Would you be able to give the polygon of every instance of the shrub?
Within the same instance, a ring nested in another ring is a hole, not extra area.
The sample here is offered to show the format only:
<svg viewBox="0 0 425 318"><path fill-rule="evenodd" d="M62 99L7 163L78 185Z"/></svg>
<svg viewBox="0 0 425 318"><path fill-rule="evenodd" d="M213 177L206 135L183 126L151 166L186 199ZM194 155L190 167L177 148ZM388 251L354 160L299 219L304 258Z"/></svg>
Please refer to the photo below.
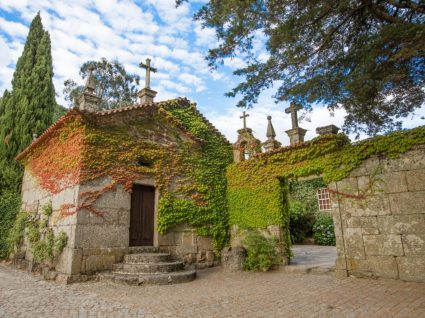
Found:
<svg viewBox="0 0 425 318"><path fill-rule="evenodd" d="M12 245L10 247L8 236L13 227L20 208L20 194L13 192L3 192L0 196L0 258L7 258L10 252L12 252L15 245L13 240L11 241ZM20 236L15 236L16 240L20 239ZM19 226L15 232L19 232ZM22 226L22 221L18 224ZM24 226L25 226L25 221L23 221Z"/></svg>
<svg viewBox="0 0 425 318"><path fill-rule="evenodd" d="M244 262L244 269L250 271L256 271L260 270L265 271L269 270L273 265L277 265L281 264L282 260L277 254L278 241L274 239L270 239L266 238L257 231L248 231L243 243L247 250L247 256Z"/></svg>
<svg viewBox="0 0 425 318"><path fill-rule="evenodd" d="M336 242L335 239L334 226L333 222L332 215L327 213L318 213L316 216L316 221L313 227L313 236L315 240L316 244L321 245L335 246Z"/></svg>
<svg viewBox="0 0 425 318"><path fill-rule="evenodd" d="M312 236L312 231L315 220L315 214L309 211L305 208L304 204L298 201L290 202L290 229L291 239L292 243L299 243L303 242L305 238Z"/></svg>

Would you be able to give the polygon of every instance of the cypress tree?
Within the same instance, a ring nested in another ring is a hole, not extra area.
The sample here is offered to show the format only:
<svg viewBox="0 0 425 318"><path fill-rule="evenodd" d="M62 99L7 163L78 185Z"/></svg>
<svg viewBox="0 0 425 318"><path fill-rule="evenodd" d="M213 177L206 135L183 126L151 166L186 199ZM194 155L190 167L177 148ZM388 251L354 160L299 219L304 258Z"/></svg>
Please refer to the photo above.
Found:
<svg viewBox="0 0 425 318"><path fill-rule="evenodd" d="M8 249L6 238L15 218L19 208L20 188L23 170L21 165L14 160L17 154L30 144L34 134L41 135L52 123L54 112L57 105L55 99L55 93L52 80L53 74L50 35L43 28L39 12L32 21L22 55L18 60L13 76L11 93L6 90L0 100L0 258L7 257Z"/></svg>
<svg viewBox="0 0 425 318"><path fill-rule="evenodd" d="M55 106L56 106L54 86L52 81L53 73L51 50L51 45L49 33L43 29L39 12L32 21L22 55L17 62L12 82L12 90L9 94L6 90L0 104L0 160L6 165L20 170L14 161L16 155L31 143L34 133L38 136L47 128L51 125ZM20 173L18 173L14 182L20 184ZM16 188L16 184L11 184L10 188Z"/></svg>

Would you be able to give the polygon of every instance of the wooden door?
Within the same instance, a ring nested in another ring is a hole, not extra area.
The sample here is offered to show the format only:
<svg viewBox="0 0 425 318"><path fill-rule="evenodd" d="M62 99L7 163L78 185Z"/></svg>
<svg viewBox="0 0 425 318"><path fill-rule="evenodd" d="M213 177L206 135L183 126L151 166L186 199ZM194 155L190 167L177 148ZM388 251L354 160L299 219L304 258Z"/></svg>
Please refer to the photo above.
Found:
<svg viewBox="0 0 425 318"><path fill-rule="evenodd" d="M155 189L154 187L139 185L134 185L131 200L130 229L130 246L153 246L154 226L154 215L155 193Z"/></svg>

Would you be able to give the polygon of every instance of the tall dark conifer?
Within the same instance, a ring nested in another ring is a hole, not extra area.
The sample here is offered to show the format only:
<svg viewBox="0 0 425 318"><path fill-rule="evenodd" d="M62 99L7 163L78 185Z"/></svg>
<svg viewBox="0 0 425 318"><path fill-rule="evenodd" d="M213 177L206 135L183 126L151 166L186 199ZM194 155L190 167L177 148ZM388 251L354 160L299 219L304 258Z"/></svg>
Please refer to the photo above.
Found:
<svg viewBox="0 0 425 318"><path fill-rule="evenodd" d="M5 92L0 104L0 157L1 165L15 168L20 170L14 161L14 157L21 151L31 143L34 134L38 136L52 123L54 110L56 106L54 86L52 81L53 73L51 50L51 45L49 33L43 29L40 14L38 13L32 22L22 55L17 62L12 82L12 92ZM16 173L16 180L8 180L14 184L10 184L10 188L16 189L20 182L20 173ZM0 176L0 180L4 180L2 186L5 186L5 176Z"/></svg>

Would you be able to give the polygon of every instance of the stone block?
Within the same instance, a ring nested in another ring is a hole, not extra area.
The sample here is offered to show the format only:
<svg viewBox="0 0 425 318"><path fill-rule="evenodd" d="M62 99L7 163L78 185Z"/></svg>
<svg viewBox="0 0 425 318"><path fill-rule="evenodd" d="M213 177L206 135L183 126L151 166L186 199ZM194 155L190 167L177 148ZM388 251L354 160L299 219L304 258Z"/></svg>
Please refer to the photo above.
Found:
<svg viewBox="0 0 425 318"><path fill-rule="evenodd" d="M413 150L409 151L402 155L398 158L392 159L388 158L381 160L382 165L384 170L389 172L402 171L410 170L425 169L425 149L421 148L418 148Z"/></svg>
<svg viewBox="0 0 425 318"><path fill-rule="evenodd" d="M78 274L81 272L82 256L82 249L65 248L62 252L58 257L56 265L56 270L61 273L70 275L74 274Z"/></svg>
<svg viewBox="0 0 425 318"><path fill-rule="evenodd" d="M398 279L398 268L396 260L396 257L390 256L368 256L367 261L368 261L369 267L375 277L385 278Z"/></svg>
<svg viewBox="0 0 425 318"><path fill-rule="evenodd" d="M383 234L377 235L367 235L363 236L365 251L367 256L400 256L404 255L403 248L400 235L388 234L389 235Z"/></svg>
<svg viewBox="0 0 425 318"><path fill-rule="evenodd" d="M357 177L358 187L358 188L360 192L361 193L368 190L370 187L371 180L369 175L364 175L366 176L361 176Z"/></svg>
<svg viewBox="0 0 425 318"><path fill-rule="evenodd" d="M159 241L159 245L162 246L177 245L176 234L176 233L172 231L168 231L170 232L161 235L160 233L158 239ZM180 241L181 243L181 238Z"/></svg>
<svg viewBox="0 0 425 318"><path fill-rule="evenodd" d="M52 209L55 210L60 210L62 205L64 204L77 205L77 198L79 186L75 186L66 188L59 192L52 195Z"/></svg>
<svg viewBox="0 0 425 318"><path fill-rule="evenodd" d="M377 219L374 215L370 217L353 217L347 218L347 227L354 228L378 228Z"/></svg>
<svg viewBox="0 0 425 318"><path fill-rule="evenodd" d="M387 215L391 214L389 199L387 194L376 194L378 195L373 195L369 196L364 200L360 200L359 204L361 205L362 209L362 215L365 216L370 216Z"/></svg>
<svg viewBox="0 0 425 318"><path fill-rule="evenodd" d="M131 206L131 194L125 191L121 185L117 185L116 189L109 191L105 192L98 198L96 202L96 206L102 208L115 209L119 209L130 210ZM80 197L82 192L80 190Z"/></svg>
<svg viewBox="0 0 425 318"><path fill-rule="evenodd" d="M368 260L364 259L358 259L348 258L347 261L347 269L351 272L362 272L362 271L366 272L370 272L371 270Z"/></svg>
<svg viewBox="0 0 425 318"><path fill-rule="evenodd" d="M183 246L178 246L176 247L176 251L177 255L184 256L182 255L191 254L195 254L199 251L198 250L196 245L181 245Z"/></svg>
<svg viewBox="0 0 425 318"><path fill-rule="evenodd" d="M368 176L374 171L380 167L380 160L378 156L374 156L364 161L363 162L359 167L353 170L350 174L351 177Z"/></svg>
<svg viewBox="0 0 425 318"><path fill-rule="evenodd" d="M425 190L425 169L422 169L418 170L407 171L406 175L408 190L410 191L414 191Z"/></svg>
<svg viewBox="0 0 425 318"><path fill-rule="evenodd" d="M425 256L425 231L422 231L422 233L414 234L403 234L402 237L402 241L404 249L404 252L406 256L414 256L421 255ZM425 262L424 264L424 271L425 269Z"/></svg>
<svg viewBox="0 0 425 318"><path fill-rule="evenodd" d="M390 207L392 214L425 214L425 191L419 191L415 192L411 192L397 193L389 194Z"/></svg>
<svg viewBox="0 0 425 318"><path fill-rule="evenodd" d="M118 224L123 225L129 227L130 227L130 209L126 210L127 209L119 209L118 220Z"/></svg>
<svg viewBox="0 0 425 318"><path fill-rule="evenodd" d="M88 256L83 262L82 272L85 273L89 274L93 273L97 271L110 270L112 270L112 266L115 262L115 257L112 255L91 255L93 256Z"/></svg>
<svg viewBox="0 0 425 318"><path fill-rule="evenodd" d="M378 227L381 233L386 234L396 234L419 233L425 233L425 214L416 214L406 215L400 214L396 215L378 216Z"/></svg>
<svg viewBox="0 0 425 318"><path fill-rule="evenodd" d="M124 247L129 245L129 228L125 226L119 225L78 225L75 236L76 236L75 243L76 247L82 248L105 247Z"/></svg>
<svg viewBox="0 0 425 318"><path fill-rule="evenodd" d="M215 259L215 253L212 251L206 251L206 258L207 262L213 262Z"/></svg>
<svg viewBox="0 0 425 318"><path fill-rule="evenodd" d="M364 246L362 234L361 229L353 228L349 228L347 229L346 229L344 234L345 248L346 255L350 257L348 258L360 259L364 259L365 257Z"/></svg>
<svg viewBox="0 0 425 318"><path fill-rule="evenodd" d="M409 257L397 257L397 261L400 279L407 281L421 282L425 282L425 256L413 257Z"/></svg>
<svg viewBox="0 0 425 318"><path fill-rule="evenodd" d="M347 263L345 258L343 257L338 257L335 262L335 268L336 270L347 269Z"/></svg>
<svg viewBox="0 0 425 318"><path fill-rule="evenodd" d="M129 213L127 210L111 208L101 207L94 203L93 208L102 213L102 215L97 215L86 209L79 209L77 219L78 224L84 224L89 225L87 224L100 225L110 225L114 224L119 225L124 225L128 226L127 224L123 224L119 222L121 214L125 214Z"/></svg>
<svg viewBox="0 0 425 318"><path fill-rule="evenodd" d="M239 271L243 270L243 265L246 255L246 251L244 247L240 246L236 247L232 247L234 248L226 247L224 248L221 253L221 263L223 267L224 270L233 271Z"/></svg>
<svg viewBox="0 0 425 318"><path fill-rule="evenodd" d="M196 245L198 246L198 250L205 250L203 251L209 250L213 250L212 239L208 237L197 236Z"/></svg>
<svg viewBox="0 0 425 318"><path fill-rule="evenodd" d="M358 193L358 185L357 178L347 177L349 178L342 179L342 180L337 182L337 189L339 192L355 195L359 194Z"/></svg>
<svg viewBox="0 0 425 318"><path fill-rule="evenodd" d="M385 174L377 177L382 179L376 181L376 190L380 190L386 193L392 193L407 192L408 190L407 182L405 173L404 171L400 171L398 172L387 173Z"/></svg>
<svg viewBox="0 0 425 318"><path fill-rule="evenodd" d="M183 233L182 238L182 245L187 246L197 245L196 244L196 234L194 232L190 231L188 232Z"/></svg>
<svg viewBox="0 0 425 318"><path fill-rule="evenodd" d="M377 228L362 228L362 234L365 235L375 235L380 234L379 229Z"/></svg>

